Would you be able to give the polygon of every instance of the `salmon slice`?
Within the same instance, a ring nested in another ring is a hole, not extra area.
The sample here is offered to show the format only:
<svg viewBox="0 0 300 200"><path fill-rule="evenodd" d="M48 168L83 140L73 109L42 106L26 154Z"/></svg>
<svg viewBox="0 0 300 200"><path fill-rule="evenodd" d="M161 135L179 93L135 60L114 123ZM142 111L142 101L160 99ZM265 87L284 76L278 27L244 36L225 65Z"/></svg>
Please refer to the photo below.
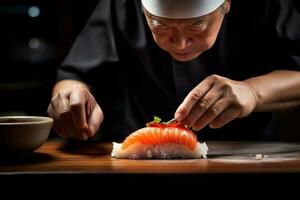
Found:
<svg viewBox="0 0 300 200"><path fill-rule="evenodd" d="M157 144L172 143L184 145L188 148L193 151L196 147L198 140L197 141L197 136L189 129L181 127L171 126L161 126L157 127L148 127L142 128L134 132L127 137L124 141L122 145L123 150L138 142L145 144Z"/></svg>

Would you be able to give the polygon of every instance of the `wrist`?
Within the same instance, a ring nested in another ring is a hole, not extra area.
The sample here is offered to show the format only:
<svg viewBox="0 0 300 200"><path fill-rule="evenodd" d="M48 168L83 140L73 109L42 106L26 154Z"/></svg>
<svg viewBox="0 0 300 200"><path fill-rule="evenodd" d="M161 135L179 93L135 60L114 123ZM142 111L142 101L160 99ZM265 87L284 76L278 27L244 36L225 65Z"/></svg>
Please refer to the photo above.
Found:
<svg viewBox="0 0 300 200"><path fill-rule="evenodd" d="M257 111L261 105L261 95L259 95L258 90L257 92L252 82L247 80L244 81L245 84L248 88L250 92L252 97L253 97L253 111Z"/></svg>

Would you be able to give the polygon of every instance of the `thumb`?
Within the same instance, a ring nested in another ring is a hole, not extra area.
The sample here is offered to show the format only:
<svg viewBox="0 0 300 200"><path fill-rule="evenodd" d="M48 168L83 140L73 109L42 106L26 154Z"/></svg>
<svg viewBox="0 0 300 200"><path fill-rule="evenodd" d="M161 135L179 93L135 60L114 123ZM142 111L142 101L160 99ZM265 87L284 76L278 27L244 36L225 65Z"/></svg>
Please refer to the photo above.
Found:
<svg viewBox="0 0 300 200"><path fill-rule="evenodd" d="M85 128L85 130L86 134L90 137L94 136L94 135L98 130L100 126L104 119L104 116L102 111L99 105L96 105L94 109L87 120L88 127Z"/></svg>

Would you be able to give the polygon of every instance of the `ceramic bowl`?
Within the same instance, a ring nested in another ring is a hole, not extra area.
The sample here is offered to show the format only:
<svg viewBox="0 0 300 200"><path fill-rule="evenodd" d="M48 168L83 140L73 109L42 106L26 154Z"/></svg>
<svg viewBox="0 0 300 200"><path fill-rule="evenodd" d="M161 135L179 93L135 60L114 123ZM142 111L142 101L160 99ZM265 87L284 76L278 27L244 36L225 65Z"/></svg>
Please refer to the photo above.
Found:
<svg viewBox="0 0 300 200"><path fill-rule="evenodd" d="M50 133L51 128L53 124L53 120L49 117L35 116L6 116L4 117L0 117L0 156L7 155L25 154L34 151L46 142Z"/></svg>

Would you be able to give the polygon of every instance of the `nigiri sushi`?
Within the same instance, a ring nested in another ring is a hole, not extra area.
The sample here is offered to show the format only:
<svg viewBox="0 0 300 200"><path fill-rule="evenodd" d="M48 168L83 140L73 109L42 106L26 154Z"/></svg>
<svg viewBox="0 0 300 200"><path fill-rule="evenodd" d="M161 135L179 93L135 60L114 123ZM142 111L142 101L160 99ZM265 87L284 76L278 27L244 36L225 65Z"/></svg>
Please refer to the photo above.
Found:
<svg viewBox="0 0 300 200"><path fill-rule="evenodd" d="M173 123L169 124L160 123L161 120L155 116L155 120L153 122L147 123L147 127L139 129L131 134L121 143L113 142L113 148L111 156L117 158L142 159L163 159L186 158L206 158L208 148L206 144L198 142L197 136L189 129L185 127L182 123L178 122Z"/></svg>

